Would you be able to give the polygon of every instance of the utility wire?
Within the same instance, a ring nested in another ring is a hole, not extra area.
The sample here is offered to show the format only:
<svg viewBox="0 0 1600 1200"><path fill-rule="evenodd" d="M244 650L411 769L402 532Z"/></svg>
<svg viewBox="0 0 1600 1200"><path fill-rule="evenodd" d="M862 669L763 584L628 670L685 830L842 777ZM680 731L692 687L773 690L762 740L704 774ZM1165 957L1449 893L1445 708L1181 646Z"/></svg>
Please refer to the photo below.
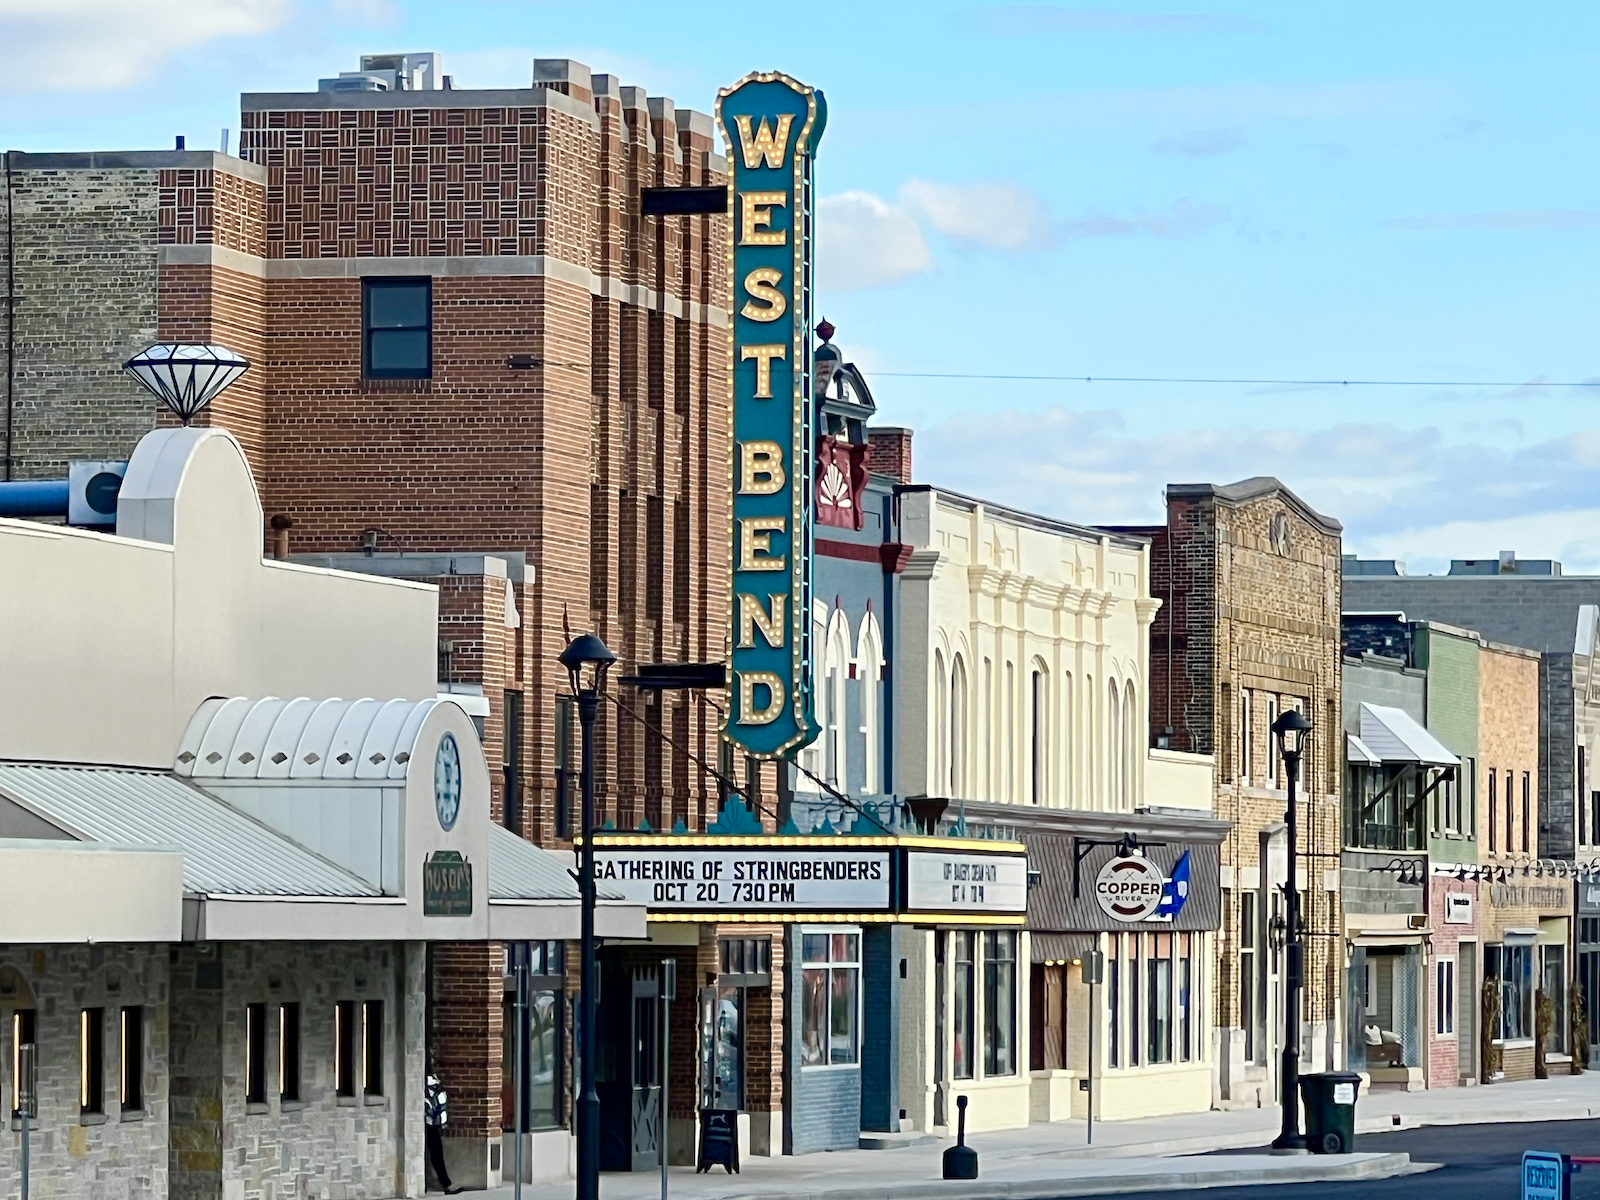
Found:
<svg viewBox="0 0 1600 1200"><path fill-rule="evenodd" d="M915 372L872 371L872 377L939 379L991 381L1041 381L1087 383L1123 383L1201 385L1303 386L1370 387L1495 387L1499 388L1566 387L1600 388L1600 378L1576 382L1534 381L1339 379L1263 379L1196 377L1137 377Z"/></svg>
<svg viewBox="0 0 1600 1200"><path fill-rule="evenodd" d="M731 793L739 795L749 802L756 805L779 823L779 813L761 803L759 795L746 795L747 791L709 765L690 749L680 744L658 727L616 697L606 694L605 697L621 711L646 728L652 731L664 741L729 789ZM796 768L815 782L832 797L874 823L887 835L893 832L879 818L848 796L840 792L797 762Z"/></svg>

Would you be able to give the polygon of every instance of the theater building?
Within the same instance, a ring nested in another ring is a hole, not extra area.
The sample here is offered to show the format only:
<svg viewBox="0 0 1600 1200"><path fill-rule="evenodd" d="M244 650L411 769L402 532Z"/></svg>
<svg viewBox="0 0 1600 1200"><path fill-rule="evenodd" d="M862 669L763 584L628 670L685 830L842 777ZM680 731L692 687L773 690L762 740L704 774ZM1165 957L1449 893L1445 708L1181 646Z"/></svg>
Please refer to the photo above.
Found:
<svg viewBox="0 0 1600 1200"><path fill-rule="evenodd" d="M21 1045L36 1046L38 1068L30 1185L39 1193L282 1195L329 1189L353 1198L424 1194L423 1078L449 1018L433 1002L433 960L442 947L570 939L578 927L577 893L563 863L491 821L488 765L469 714L434 688L438 592L432 587L262 560L260 504L240 442L218 429L160 429L144 436L129 460L114 534L0 519L0 656L9 666L0 694L0 868L7 900L0 912L0 1080L12 1111L22 1102ZM498 1183L500 1140L456 1138L446 1158L457 1183ZM644 909L606 891L597 924L606 937L644 938ZM0 1156L0 1188L19 1188L20 1154Z"/></svg>
<svg viewBox="0 0 1600 1200"><path fill-rule="evenodd" d="M901 540L910 550L900 581L893 656L896 786L930 831L1023 843L1032 875L1025 928L976 932L939 924L910 936L905 953L913 988L902 1001L902 1102L915 1129L950 1129L957 1095L970 1096L969 1126L998 1129L1083 1115L1090 1101L1101 1118L1206 1110L1211 1101L1210 980L1218 915L1218 849L1228 827L1212 818L1210 757L1148 748L1149 625L1161 603L1150 592L1148 539L1042 518L924 484L897 488ZM1134 876L1146 900L1122 905L1106 890ZM1104 957L1104 982L1086 986L1084 965L1096 952ZM1181 892L1183 899L1158 913L1158 901Z"/></svg>

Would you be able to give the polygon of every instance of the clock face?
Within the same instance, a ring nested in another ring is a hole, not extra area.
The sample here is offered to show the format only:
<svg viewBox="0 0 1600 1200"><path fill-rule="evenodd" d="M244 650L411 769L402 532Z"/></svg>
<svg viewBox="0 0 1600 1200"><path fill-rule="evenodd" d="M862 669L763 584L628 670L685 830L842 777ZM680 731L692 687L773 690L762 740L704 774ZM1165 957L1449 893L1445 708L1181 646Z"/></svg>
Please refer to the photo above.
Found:
<svg viewBox="0 0 1600 1200"><path fill-rule="evenodd" d="M440 742L436 754L434 768L434 783L436 810L442 830L451 831L459 815L461 795L461 766L458 746L452 734L446 732Z"/></svg>

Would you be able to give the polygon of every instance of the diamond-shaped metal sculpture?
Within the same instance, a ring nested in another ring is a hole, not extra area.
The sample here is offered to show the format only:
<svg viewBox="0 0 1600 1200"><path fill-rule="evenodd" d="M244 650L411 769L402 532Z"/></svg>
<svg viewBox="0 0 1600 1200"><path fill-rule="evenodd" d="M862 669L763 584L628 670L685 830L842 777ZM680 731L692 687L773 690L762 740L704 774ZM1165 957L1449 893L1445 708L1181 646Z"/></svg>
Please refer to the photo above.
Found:
<svg viewBox="0 0 1600 1200"><path fill-rule="evenodd" d="M195 416L210 404L220 392L237 380L250 366L244 357L220 345L158 343L147 348L126 362L123 368L152 393L188 427Z"/></svg>

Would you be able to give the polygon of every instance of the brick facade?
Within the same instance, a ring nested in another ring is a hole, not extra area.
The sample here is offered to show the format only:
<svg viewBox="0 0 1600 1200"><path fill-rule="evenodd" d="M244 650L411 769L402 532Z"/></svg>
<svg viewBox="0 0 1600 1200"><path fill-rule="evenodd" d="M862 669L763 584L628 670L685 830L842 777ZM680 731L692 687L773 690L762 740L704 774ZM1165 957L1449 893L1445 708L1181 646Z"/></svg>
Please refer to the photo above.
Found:
<svg viewBox="0 0 1600 1200"><path fill-rule="evenodd" d="M18 278L15 443L18 476L60 476L68 458L122 458L157 417L120 363L151 340L216 341L244 353L253 366L199 421L227 425L250 457L267 518L287 527L290 557L502 552L527 570L430 579L440 590L441 681L487 698L483 735L493 777L493 814L542 844L558 843L554 712L567 675L554 661L571 635L593 629L620 656L616 676L642 662L721 659L727 647L727 306L722 216L641 217L640 187L725 181L710 118L566 60L539 60L530 90L245 95L239 159L204 152L12 156ZM623 828L703 828L717 813L718 787L687 755L716 764L718 710L701 695L671 694L663 704L612 688L643 721L607 705L597 728L599 819ZM458 1137L500 1138L501 966L493 949L442 946L436 955L434 1039ZM363 276L428 276L432 282L432 378L369 380L363 369ZM506 765L506 693L522 695L521 761Z"/></svg>
<svg viewBox="0 0 1600 1200"><path fill-rule="evenodd" d="M1341 691L1340 524L1313 511L1275 479L1258 478L1227 486L1175 485L1167 488L1168 524L1129 531L1152 537L1151 594L1163 602L1150 628L1150 730L1154 746L1216 756L1216 816L1234 824L1222 846L1223 924L1218 933L1212 999L1217 1031L1218 1103L1274 1103L1277 1047L1281 1044L1281 977L1266 939L1273 892L1281 885L1276 860L1262 861L1262 840L1284 821L1286 797L1282 767L1272 768L1270 720L1290 706L1300 703L1315 727L1302 768L1298 874L1307 939L1301 1069L1316 1071L1340 1062L1340 959L1334 948L1342 927L1335 864L1340 848ZM1255 1033L1246 1057L1241 1001L1241 893L1255 892Z"/></svg>

